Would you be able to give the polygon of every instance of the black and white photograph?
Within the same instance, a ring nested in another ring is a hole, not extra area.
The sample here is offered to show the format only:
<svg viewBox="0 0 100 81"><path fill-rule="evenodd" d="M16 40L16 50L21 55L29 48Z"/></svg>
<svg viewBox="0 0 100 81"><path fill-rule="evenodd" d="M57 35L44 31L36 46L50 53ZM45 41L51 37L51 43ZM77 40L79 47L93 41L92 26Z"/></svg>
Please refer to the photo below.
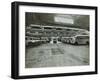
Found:
<svg viewBox="0 0 100 81"><path fill-rule="evenodd" d="M89 24L90 20L89 15L75 14L68 14L44 13L38 13L26 12L25 15L25 52L25 67L28 68L32 68L49 67L55 67L70 66L74 66L89 65L89 48L90 50L89 41L90 43L89 36L89 29L90 25Z"/></svg>
<svg viewBox="0 0 100 81"><path fill-rule="evenodd" d="M15 79L34 78L50 77L63 76L81 75L92 74L97 74L97 8L96 6L72 5L51 4L45 3L41 3L21 2L13 2L12 5L12 50L11 63L12 67L11 72L11 77Z"/></svg>

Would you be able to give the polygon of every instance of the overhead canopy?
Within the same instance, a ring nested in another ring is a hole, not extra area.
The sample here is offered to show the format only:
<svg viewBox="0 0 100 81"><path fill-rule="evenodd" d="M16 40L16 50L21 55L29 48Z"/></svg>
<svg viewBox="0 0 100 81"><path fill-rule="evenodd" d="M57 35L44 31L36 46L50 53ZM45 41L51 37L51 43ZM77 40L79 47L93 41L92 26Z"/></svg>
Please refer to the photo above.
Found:
<svg viewBox="0 0 100 81"><path fill-rule="evenodd" d="M26 21L26 26L29 26L31 24L43 25L47 25L52 26L52 25L57 26L63 26L68 27L68 26L76 28L80 28L89 30L89 15L84 15L70 14L60 14L56 13L58 14L52 13L34 13L26 12L26 19L25 17Z"/></svg>

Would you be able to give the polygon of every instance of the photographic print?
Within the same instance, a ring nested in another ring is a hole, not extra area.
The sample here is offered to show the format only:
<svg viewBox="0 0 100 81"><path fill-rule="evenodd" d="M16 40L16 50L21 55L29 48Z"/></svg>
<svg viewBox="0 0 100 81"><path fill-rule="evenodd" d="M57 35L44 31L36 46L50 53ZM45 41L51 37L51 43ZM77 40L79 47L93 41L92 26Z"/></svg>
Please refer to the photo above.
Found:
<svg viewBox="0 0 100 81"><path fill-rule="evenodd" d="M25 42L26 46L25 59L25 67L27 68L31 68L48 67L53 67L70 66L76 66L85 65L89 65L89 41L90 43L89 36L89 15L85 15L79 14L81 15L73 14L62 14L54 13L56 14L50 13L36 13L26 12L25 15L25 27L26 25L25 30Z"/></svg>
<svg viewBox="0 0 100 81"><path fill-rule="evenodd" d="M48 77L63 76L79 75L92 74L97 74L97 7L95 6L89 6L71 5L51 4L45 3L41 3L21 2L12 2L12 46L11 63L12 67L11 68L11 77L14 79L36 78Z"/></svg>

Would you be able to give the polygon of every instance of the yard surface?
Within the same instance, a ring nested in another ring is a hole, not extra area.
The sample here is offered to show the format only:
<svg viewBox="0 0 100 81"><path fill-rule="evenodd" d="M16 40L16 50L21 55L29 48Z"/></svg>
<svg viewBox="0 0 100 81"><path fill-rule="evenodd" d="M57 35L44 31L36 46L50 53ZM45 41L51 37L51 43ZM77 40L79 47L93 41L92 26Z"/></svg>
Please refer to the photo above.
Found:
<svg viewBox="0 0 100 81"><path fill-rule="evenodd" d="M26 48L25 61L25 67L28 68L32 68L47 67L54 67L59 66L57 67L66 66L74 66L85 65L89 65L89 45L73 45L60 43L56 44L47 43L49 44L43 44L39 46L31 48Z"/></svg>

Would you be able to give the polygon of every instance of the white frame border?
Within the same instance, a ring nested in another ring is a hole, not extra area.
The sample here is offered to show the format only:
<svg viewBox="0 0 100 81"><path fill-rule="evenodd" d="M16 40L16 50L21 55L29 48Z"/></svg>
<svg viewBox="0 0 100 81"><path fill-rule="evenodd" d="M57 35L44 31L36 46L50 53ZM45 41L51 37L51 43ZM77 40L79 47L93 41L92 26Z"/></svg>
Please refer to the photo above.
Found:
<svg viewBox="0 0 100 81"><path fill-rule="evenodd" d="M21 6L23 5L19 6L19 74L20 76L27 75L33 75L48 74L63 73L69 73L80 72L84 72L95 71L95 48L94 50L95 46L95 10L81 9L66 8L62 8L48 7L32 6ZM90 65L88 66L75 66L71 67L73 66L60 67L44 68L33 68L29 69L31 68L27 69L25 67L25 12L36 12L40 13L38 12L43 13L50 13L54 12L52 13L68 14L79 14L90 15L90 41L91 39L90 44Z"/></svg>

